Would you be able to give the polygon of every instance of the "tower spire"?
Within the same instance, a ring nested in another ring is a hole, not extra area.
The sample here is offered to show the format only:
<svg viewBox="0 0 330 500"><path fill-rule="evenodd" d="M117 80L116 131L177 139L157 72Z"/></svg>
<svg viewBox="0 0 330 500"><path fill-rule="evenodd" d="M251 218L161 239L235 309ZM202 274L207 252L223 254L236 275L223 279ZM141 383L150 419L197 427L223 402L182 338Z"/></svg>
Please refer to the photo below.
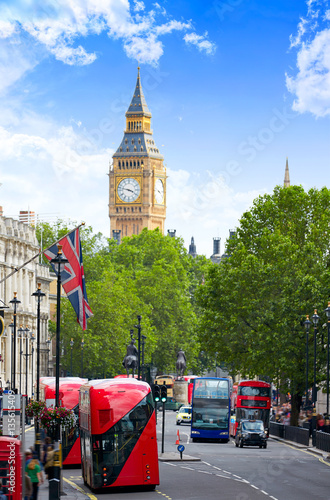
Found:
<svg viewBox="0 0 330 500"><path fill-rule="evenodd" d="M288 164L288 158L287 156L286 161L285 175L284 180L284 187L289 187L290 185L289 167Z"/></svg>

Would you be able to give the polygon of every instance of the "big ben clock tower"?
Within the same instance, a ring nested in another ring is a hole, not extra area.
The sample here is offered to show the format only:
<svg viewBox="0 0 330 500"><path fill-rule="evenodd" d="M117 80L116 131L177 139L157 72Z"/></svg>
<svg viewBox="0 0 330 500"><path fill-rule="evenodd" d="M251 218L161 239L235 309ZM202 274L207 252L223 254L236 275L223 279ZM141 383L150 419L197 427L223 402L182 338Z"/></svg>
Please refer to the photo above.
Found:
<svg viewBox="0 0 330 500"><path fill-rule="evenodd" d="M160 153L154 141L151 128L151 114L146 103L140 80L140 68L138 68L137 82L131 103L126 113L126 127L122 141L113 158L113 163L110 167L109 176L109 211L111 231L113 237L117 238L139 234L144 227L151 230L159 227L163 234L166 215L166 170L163 164L163 157Z"/></svg>

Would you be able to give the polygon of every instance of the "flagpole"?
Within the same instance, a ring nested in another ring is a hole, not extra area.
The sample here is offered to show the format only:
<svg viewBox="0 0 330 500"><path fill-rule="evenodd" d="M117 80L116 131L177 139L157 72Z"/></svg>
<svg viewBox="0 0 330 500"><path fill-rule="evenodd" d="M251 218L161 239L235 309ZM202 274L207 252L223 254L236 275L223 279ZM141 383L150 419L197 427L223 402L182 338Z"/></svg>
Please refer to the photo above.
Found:
<svg viewBox="0 0 330 500"><path fill-rule="evenodd" d="M70 231L65 235L45 249L44 250L40 249L38 253L31 258L20 266L16 268L10 273L6 276L0 280L0 284L24 267L39 256L41 254L45 252L54 245L56 245L64 238L65 238L73 232L85 225L85 222L83 222Z"/></svg>

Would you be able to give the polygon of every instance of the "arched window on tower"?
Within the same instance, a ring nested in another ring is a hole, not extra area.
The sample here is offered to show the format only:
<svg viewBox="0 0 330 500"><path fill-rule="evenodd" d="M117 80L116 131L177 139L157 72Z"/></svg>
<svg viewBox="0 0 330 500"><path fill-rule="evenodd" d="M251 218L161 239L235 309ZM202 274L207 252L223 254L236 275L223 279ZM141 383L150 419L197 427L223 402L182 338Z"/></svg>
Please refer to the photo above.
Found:
<svg viewBox="0 0 330 500"><path fill-rule="evenodd" d="M134 147L134 151L136 152L137 151L137 147L135 145Z"/></svg>
<svg viewBox="0 0 330 500"><path fill-rule="evenodd" d="M143 146L141 146L140 150L143 151Z"/></svg>

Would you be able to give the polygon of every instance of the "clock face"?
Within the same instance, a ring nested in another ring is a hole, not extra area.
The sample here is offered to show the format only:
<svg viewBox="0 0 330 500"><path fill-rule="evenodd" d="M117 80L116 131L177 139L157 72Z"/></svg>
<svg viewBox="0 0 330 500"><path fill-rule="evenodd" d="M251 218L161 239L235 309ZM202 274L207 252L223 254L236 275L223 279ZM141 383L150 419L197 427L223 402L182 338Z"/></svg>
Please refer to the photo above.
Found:
<svg viewBox="0 0 330 500"><path fill-rule="evenodd" d="M164 197L164 185L162 180L161 179L157 179L155 183L155 190L154 195L155 193L155 199L158 204L159 204L163 203Z"/></svg>
<svg viewBox="0 0 330 500"><path fill-rule="evenodd" d="M136 201L140 194L140 185L138 181L136 179L132 178L125 178L119 182L117 190L119 198L124 202L128 203Z"/></svg>

